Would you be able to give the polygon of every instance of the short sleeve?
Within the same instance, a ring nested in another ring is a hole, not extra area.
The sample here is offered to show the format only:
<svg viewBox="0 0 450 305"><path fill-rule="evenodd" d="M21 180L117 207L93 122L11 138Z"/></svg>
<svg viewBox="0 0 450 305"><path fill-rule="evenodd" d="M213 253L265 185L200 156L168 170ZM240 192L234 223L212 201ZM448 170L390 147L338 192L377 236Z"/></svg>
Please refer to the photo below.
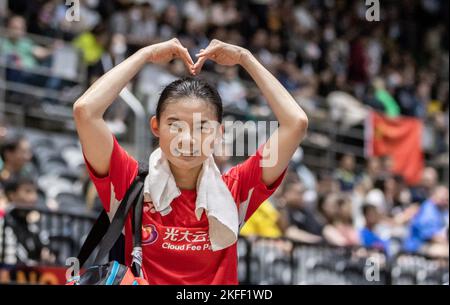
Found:
<svg viewBox="0 0 450 305"><path fill-rule="evenodd" d="M228 186L238 206L240 227L244 226L243 225L266 199L270 197L274 193L281 183L286 173L287 167L284 170L272 185L268 186L262 181L262 167L261 165L263 144L253 155L243 162L231 168L228 172L223 175L223 179Z"/></svg>
<svg viewBox="0 0 450 305"><path fill-rule="evenodd" d="M104 207L107 212L115 211L118 206L111 206L113 202L117 203L122 200L128 188L136 176L138 171L138 162L123 149L118 142L115 136L113 134L113 146L108 175L104 177L99 177L87 160L83 151L83 155L88 172L91 180L95 186L100 199Z"/></svg>

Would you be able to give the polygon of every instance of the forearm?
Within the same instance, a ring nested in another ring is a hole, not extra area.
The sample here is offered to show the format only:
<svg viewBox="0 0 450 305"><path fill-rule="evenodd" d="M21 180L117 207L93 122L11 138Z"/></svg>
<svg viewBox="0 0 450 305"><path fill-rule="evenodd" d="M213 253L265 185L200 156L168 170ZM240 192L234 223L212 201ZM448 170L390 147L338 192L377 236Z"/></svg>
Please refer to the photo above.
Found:
<svg viewBox="0 0 450 305"><path fill-rule="evenodd" d="M33 48L32 51L33 56L37 58L38 59L44 59L51 55L52 55L53 51L52 49L39 46L37 46Z"/></svg>
<svg viewBox="0 0 450 305"><path fill-rule="evenodd" d="M323 237L315 235L308 232L300 229L294 226L290 226L285 232L285 236L290 239L301 242L312 243L317 243L321 241Z"/></svg>
<svg viewBox="0 0 450 305"><path fill-rule="evenodd" d="M275 77L249 52L245 50L241 56L241 65L251 76L263 94L281 126L286 126L293 130L305 132L307 125L307 117L305 113L291 95Z"/></svg>
<svg viewBox="0 0 450 305"><path fill-rule="evenodd" d="M94 118L101 118L107 109L113 102L116 99L120 92L128 83L140 70L147 61L149 57L150 47L147 47L140 50L106 73L91 86L74 104L74 109L82 108L84 114Z"/></svg>

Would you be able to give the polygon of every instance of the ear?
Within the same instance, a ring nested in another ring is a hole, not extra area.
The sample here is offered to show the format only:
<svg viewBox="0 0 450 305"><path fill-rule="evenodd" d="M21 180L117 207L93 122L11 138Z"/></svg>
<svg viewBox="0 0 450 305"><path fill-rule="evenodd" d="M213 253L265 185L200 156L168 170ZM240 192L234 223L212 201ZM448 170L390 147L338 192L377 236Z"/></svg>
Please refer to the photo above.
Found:
<svg viewBox="0 0 450 305"><path fill-rule="evenodd" d="M156 116L152 116L152 118L150 120L150 129L151 131L154 136L159 138L160 134L159 128L159 124L158 120Z"/></svg>

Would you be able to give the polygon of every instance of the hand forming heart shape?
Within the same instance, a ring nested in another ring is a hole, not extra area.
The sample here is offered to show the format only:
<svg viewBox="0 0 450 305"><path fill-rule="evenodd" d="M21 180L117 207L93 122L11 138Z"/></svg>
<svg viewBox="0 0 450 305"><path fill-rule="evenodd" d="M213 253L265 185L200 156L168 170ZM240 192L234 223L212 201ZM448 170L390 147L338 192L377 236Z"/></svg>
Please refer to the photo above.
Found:
<svg viewBox="0 0 450 305"><path fill-rule="evenodd" d="M166 63L176 58L182 59L184 63L192 75L196 75L199 74L206 60L210 59L218 64L228 66L239 64L241 64L242 56L247 50L241 47L230 44L214 39L210 43L206 49L202 49L195 56L199 58L196 63L194 63L187 49L180 42L177 38L176 38L150 46L151 49L149 61L156 63Z"/></svg>

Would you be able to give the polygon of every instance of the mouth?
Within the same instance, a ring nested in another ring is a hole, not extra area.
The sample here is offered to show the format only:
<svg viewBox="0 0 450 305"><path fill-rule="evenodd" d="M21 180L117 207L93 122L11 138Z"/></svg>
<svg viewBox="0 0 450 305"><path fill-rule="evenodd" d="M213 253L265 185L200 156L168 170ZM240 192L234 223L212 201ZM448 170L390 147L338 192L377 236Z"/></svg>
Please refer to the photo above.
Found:
<svg viewBox="0 0 450 305"><path fill-rule="evenodd" d="M199 156L199 152L197 151L186 151L178 149L176 149L176 151L179 155L180 157L191 158L197 156Z"/></svg>

